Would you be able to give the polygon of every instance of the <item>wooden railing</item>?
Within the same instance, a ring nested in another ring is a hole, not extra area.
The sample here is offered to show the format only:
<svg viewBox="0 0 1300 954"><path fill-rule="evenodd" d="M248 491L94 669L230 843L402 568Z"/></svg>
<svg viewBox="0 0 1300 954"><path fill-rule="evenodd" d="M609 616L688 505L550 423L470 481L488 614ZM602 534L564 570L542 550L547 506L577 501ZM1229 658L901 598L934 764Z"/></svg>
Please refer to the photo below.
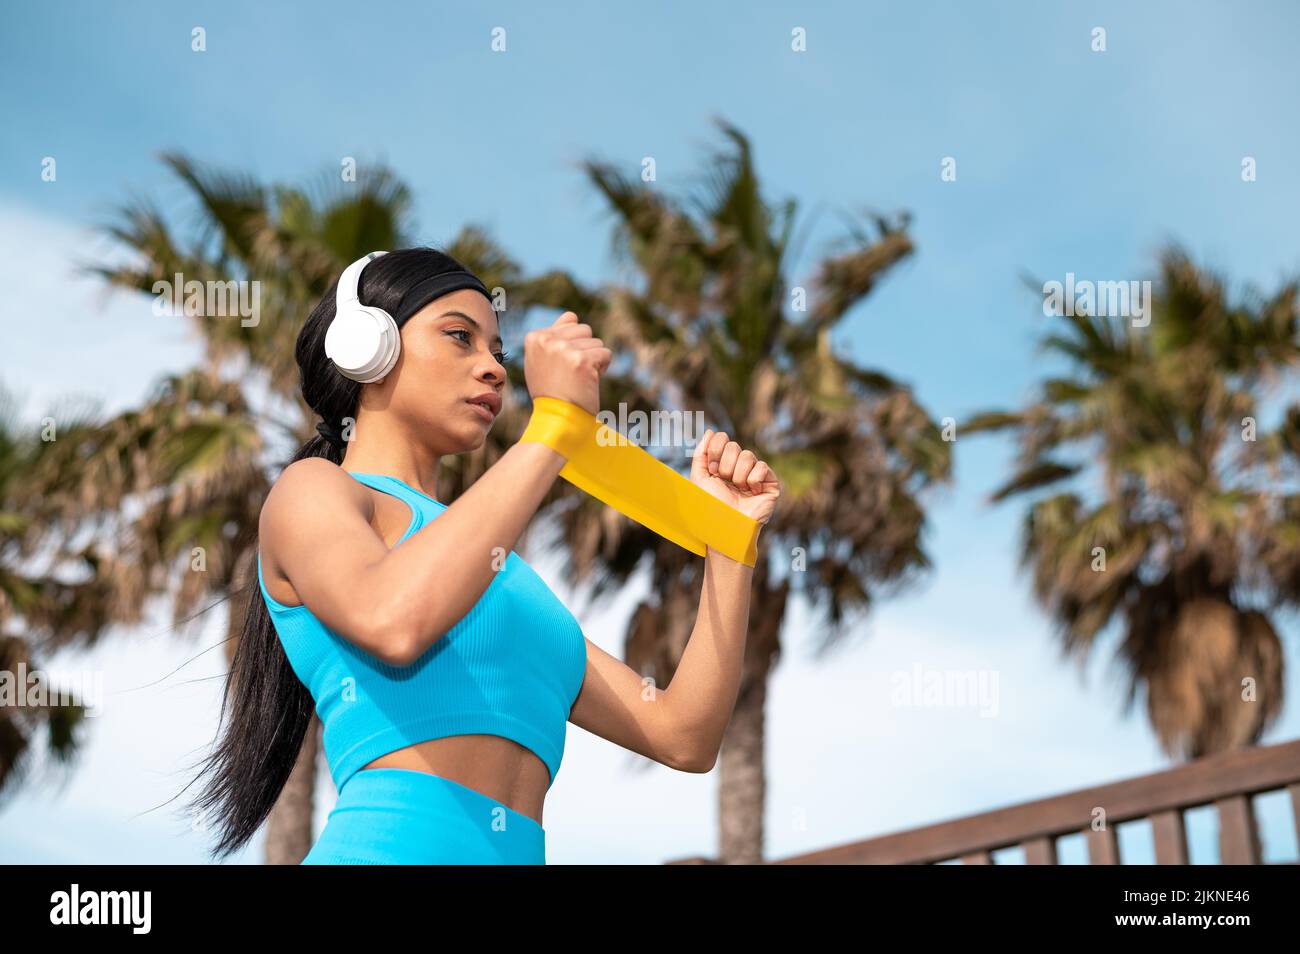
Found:
<svg viewBox="0 0 1300 954"><path fill-rule="evenodd" d="M1212 804L1218 812L1220 864L1260 864L1262 851L1252 801L1255 795L1285 789L1289 794L1297 834L1300 838L1300 744L1299 740L1275 745L1248 748L1201 759L1147 775L931 825L770 861L775 864L924 864L958 860L970 864L991 864L993 851L1022 846L1026 864L1058 864L1056 838L1083 833L1090 864L1121 864L1115 826L1140 819L1150 819L1157 864L1188 864L1185 810ZM683 858L669 863L713 863L712 858ZM1104 818L1104 824L1094 824L1094 818Z"/></svg>

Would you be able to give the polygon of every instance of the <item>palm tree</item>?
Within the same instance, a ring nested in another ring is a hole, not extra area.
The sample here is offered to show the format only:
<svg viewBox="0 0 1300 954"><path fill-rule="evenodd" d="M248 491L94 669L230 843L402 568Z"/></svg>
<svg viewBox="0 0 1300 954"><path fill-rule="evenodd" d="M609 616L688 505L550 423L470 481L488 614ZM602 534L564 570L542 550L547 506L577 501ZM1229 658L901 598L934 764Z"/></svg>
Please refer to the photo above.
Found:
<svg viewBox="0 0 1300 954"><path fill-rule="evenodd" d="M585 290L563 272L540 276L532 286L535 300L578 311L616 353L604 391L626 403L628 412L674 408L697 413L772 464L784 483L780 516L760 538L741 686L719 759L720 860L726 863L757 863L763 858L764 718L767 684L779 657L785 608L793 589L826 615L819 654L833 645L885 584L899 585L930 564L920 542L925 520L917 495L950 475L949 445L908 388L879 371L859 367L830 344L833 330L897 262L913 252L905 225L877 217L875 235L852 225L846 247L818 262L807 297L788 278L797 205L792 198L774 209L762 199L748 139L737 129L718 120L733 149L712 156L699 194L684 202L595 158L583 164L584 172L614 212L617 249L636 270L641 286ZM651 589L627 622L624 657L630 667L668 686L690 634L702 584L702 561L591 499L555 506L569 584L590 583L593 600L624 585L644 563Z"/></svg>
<svg viewBox="0 0 1300 954"><path fill-rule="evenodd" d="M1268 299L1252 292L1243 303L1230 303L1222 280L1198 268L1182 250L1172 246L1161 253L1155 303L1147 327L1087 314L1053 318L1042 348L1067 360L1071 374L1042 381L1038 397L1021 411L983 411L959 427L964 433L1010 429L1019 437L1018 471L990 497L993 502L1086 475L1098 495L1090 502L1071 490L1040 498L1029 507L1023 526L1021 563L1032 568L1034 593L1056 624L1066 653L1086 660L1100 633L1113 621L1124 633L1118 652L1128 675L1127 708L1143 686L1149 718L1164 751L1172 758L1193 758L1255 743L1283 708L1283 653L1268 610L1300 599L1300 497L1281 488L1300 460L1300 408L1293 405L1274 429L1264 429L1267 388L1298 361L1296 284L1291 282Z"/></svg>
<svg viewBox="0 0 1300 954"><path fill-rule="evenodd" d="M130 567L109 559L100 559L88 548L52 555L45 532L54 515L49 503L33 492L33 473L60 433L21 422L16 397L0 389L0 672L13 681L11 690L20 694L0 705L0 793L15 791L41 763L42 750L50 763L72 766L81 750L80 730L86 715L84 701L43 670L40 660L73 640L91 644L101 637L106 621L100 610L104 605L126 606L133 597L139 578ZM27 695L27 681L17 679L23 670L30 679L39 669L58 694L47 698ZM62 415L65 436L85 426L89 410L70 405Z"/></svg>
<svg viewBox="0 0 1300 954"><path fill-rule="evenodd" d="M260 281L261 320L246 326L236 318L189 319L204 343L203 364L160 381L143 406L78 429L51 445L28 483L43 501L64 544L88 525L100 527L99 541L115 541L116 551L95 558L131 568L138 583L133 600L101 606L106 621L137 623L145 596L169 597L176 625L192 617L197 606L229 601L227 663L233 657L247 601L257 585L252 571L259 512L274 474L314 431L315 416L300 398L293 347L304 317L347 264L369 251L412 245L408 190L384 168L362 173L354 184L325 175L314 190L262 185L247 177L206 170L179 154L161 157L196 198L202 227L190 243L174 238L163 214L148 202L126 206L105 231L139 255L139 265L85 268L112 286L153 295L154 282L182 273L186 281ZM297 863L310 848L319 727L314 721L291 779L267 823L266 862ZM466 227L444 248L488 283L514 289L512 307L526 305L527 287L514 263L478 228ZM469 481L504 448L490 448L453 467L453 480Z"/></svg>

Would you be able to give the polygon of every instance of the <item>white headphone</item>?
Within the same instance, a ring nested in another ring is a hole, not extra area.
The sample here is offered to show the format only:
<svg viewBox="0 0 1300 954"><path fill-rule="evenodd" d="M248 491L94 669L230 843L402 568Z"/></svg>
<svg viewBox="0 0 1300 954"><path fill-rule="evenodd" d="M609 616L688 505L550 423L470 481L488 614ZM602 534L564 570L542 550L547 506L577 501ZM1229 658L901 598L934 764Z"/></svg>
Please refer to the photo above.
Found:
<svg viewBox="0 0 1300 954"><path fill-rule="evenodd" d="M325 352L343 376L362 383L372 383L381 379L391 371L400 353L400 333L395 321L389 313L377 307L363 305L359 302L358 287L362 272L368 263L387 252L376 250L348 266L338 281L336 299L336 314L327 330L324 344Z"/></svg>

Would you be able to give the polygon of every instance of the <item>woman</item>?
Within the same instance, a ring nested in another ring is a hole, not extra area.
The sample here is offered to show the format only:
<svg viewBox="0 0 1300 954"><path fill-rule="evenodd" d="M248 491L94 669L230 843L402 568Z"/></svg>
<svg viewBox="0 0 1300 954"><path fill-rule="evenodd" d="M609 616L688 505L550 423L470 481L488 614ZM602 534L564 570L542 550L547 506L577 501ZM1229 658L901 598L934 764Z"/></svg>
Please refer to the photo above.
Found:
<svg viewBox="0 0 1300 954"><path fill-rule="evenodd" d="M438 500L438 459L481 447L501 408L507 382L497 318L488 290L456 260L431 248L413 248L369 256L354 265L310 314L295 348L305 402L323 417L317 431L277 480L260 512L258 568L261 597L252 599L222 704L233 707L233 720L209 761L214 777L197 804L221 831L217 856L238 850L265 820L295 764L314 707L323 721L323 743L339 798L305 863L545 863L543 801L562 759L566 721L675 769L702 773L712 768L737 695L753 569L709 548L697 624L669 688L647 690L636 672L586 639L573 616L512 548L566 462L545 442L519 441L450 506ZM525 374L529 394L569 402L595 415L599 406L599 381L613 356L588 327L567 311L553 325L525 336ZM761 524L770 518L781 488L773 471L722 433L707 431L695 450L690 480ZM393 345L359 363L335 313L381 309Z"/></svg>

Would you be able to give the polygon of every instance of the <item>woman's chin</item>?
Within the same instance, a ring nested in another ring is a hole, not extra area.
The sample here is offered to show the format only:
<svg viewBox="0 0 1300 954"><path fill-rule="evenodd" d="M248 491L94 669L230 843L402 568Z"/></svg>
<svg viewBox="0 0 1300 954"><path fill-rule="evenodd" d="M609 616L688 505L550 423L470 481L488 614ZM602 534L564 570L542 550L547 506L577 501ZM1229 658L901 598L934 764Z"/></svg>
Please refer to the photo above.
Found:
<svg viewBox="0 0 1300 954"><path fill-rule="evenodd" d="M465 432L463 436L464 451L472 451L477 450L485 444L488 435L491 430L491 425L481 424L476 427Z"/></svg>

